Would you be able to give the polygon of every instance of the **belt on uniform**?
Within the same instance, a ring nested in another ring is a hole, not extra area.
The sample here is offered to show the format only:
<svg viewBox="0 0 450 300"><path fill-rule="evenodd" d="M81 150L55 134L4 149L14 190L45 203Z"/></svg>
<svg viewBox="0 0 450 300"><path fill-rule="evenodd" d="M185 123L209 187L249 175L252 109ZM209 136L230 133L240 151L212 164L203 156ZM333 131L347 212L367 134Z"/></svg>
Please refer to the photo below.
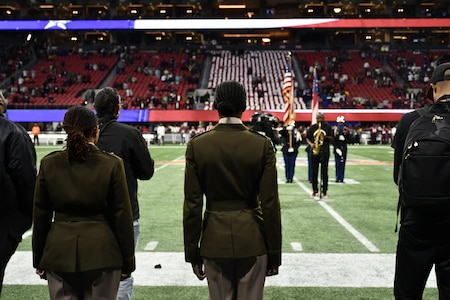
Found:
<svg viewBox="0 0 450 300"><path fill-rule="evenodd" d="M54 217L54 221L57 222L67 222L88 221L106 221L105 217L101 214L91 215L86 215L82 216L70 214L60 213L56 212Z"/></svg>
<svg viewBox="0 0 450 300"><path fill-rule="evenodd" d="M256 203L248 203L247 201L231 200L227 200L223 201L207 201L206 204L206 209L209 210L232 210L249 209L253 209L257 208L257 207Z"/></svg>

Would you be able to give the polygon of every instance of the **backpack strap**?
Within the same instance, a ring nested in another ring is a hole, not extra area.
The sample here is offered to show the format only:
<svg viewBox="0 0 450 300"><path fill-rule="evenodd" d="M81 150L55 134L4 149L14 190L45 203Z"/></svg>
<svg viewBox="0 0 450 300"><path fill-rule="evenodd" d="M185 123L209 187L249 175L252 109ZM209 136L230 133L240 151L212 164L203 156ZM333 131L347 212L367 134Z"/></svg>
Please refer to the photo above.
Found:
<svg viewBox="0 0 450 300"><path fill-rule="evenodd" d="M425 115L428 110L429 112L429 108L427 107L422 107L416 110L418 112L419 116L421 116Z"/></svg>
<svg viewBox="0 0 450 300"><path fill-rule="evenodd" d="M397 216L395 228L394 232L397 233L398 231L399 218L401 206L402 199L401 201L401 195L399 194L398 202L397 207Z"/></svg>
<svg viewBox="0 0 450 300"><path fill-rule="evenodd" d="M400 193L399 196L397 206L397 216L395 228L394 232L396 233L398 232L398 228L400 211L402 203L402 196ZM416 111L419 115L419 117L424 116L430 109L431 108L426 106L424 107L423 107L416 109ZM417 119L413 121L408 128L408 130L409 132L409 128ZM405 147L405 145L404 144L402 151L404 151ZM401 173L401 169L399 171L399 173ZM402 155L402 160L403 158L403 153ZM400 164L400 169L401 167L401 165Z"/></svg>

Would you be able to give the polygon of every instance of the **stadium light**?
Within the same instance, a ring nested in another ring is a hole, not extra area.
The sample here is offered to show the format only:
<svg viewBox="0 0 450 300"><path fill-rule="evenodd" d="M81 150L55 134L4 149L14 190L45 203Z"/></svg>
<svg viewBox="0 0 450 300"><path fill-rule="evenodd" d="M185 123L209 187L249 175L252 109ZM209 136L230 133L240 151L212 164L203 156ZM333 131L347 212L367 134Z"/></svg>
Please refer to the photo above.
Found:
<svg viewBox="0 0 450 300"><path fill-rule="evenodd" d="M246 4L219 4L218 8L221 9L244 9L246 8Z"/></svg>

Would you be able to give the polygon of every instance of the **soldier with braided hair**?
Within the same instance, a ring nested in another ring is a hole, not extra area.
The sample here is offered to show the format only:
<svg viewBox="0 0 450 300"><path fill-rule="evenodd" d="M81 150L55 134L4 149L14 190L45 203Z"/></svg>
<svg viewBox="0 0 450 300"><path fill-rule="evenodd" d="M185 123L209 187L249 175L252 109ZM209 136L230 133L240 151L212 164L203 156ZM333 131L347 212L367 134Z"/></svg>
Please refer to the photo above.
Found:
<svg viewBox="0 0 450 300"><path fill-rule="evenodd" d="M195 275L201 280L207 277L210 299L237 299L256 300L263 299L265 276L277 275L281 259L281 228L280 205L278 193L275 150L270 139L244 126L241 120L242 114L246 108L246 91L240 83L233 81L220 83L215 92L214 108L219 112L219 123L211 130L196 136L189 141L186 150L186 158L183 220L184 230L185 260L191 264ZM204 199L206 199L206 212L202 215Z"/></svg>
<svg viewBox="0 0 450 300"><path fill-rule="evenodd" d="M130 277L135 268L132 212L128 192L123 161L118 156L101 151L95 144L98 137L97 119L94 113L87 108L79 106L68 109L64 118L63 127L68 135L66 149L53 152L44 157L41 162L35 188L33 216L34 226L32 243L33 253L33 264L39 277L48 281L50 299L61 299L62 295L67 299L115 299L120 280Z"/></svg>

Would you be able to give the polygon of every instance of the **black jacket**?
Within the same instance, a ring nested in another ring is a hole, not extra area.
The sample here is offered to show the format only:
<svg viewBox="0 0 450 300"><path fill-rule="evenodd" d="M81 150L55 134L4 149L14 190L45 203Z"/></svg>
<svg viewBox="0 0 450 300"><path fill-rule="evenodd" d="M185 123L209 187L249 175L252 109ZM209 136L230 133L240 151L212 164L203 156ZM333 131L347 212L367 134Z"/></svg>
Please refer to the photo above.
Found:
<svg viewBox="0 0 450 300"><path fill-rule="evenodd" d="M29 136L24 128L5 118L4 115L0 114L0 219L0 230L8 230L11 235L17 241L21 241L21 235L31 227L32 217L33 196L36 178L36 155L34 146Z"/></svg>
<svg viewBox="0 0 450 300"><path fill-rule="evenodd" d="M140 218L138 199L138 184L137 179L142 180L148 180L154 175L154 161L151 156L146 142L139 130L129 125L117 122L113 116L99 117L100 130L100 134L97 146L101 149L107 152L112 152L122 158L125 166L126 176L134 220Z"/></svg>

